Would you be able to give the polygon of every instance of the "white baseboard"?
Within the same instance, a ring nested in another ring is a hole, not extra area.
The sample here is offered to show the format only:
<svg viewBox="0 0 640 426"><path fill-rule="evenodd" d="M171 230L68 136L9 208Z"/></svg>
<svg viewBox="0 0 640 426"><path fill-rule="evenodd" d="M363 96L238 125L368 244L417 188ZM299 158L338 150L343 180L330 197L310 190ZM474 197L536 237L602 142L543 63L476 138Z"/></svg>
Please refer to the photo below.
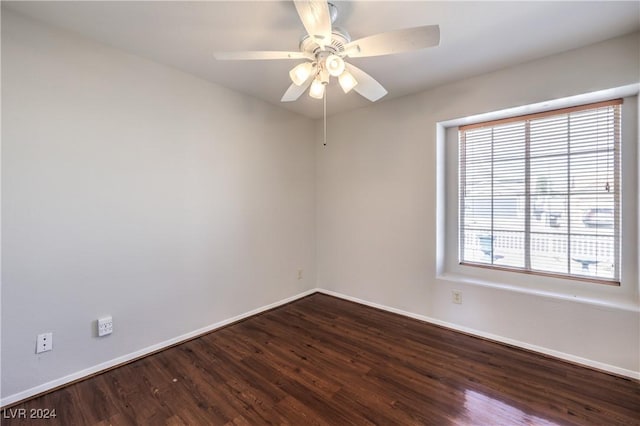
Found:
<svg viewBox="0 0 640 426"><path fill-rule="evenodd" d="M239 315L204 327L193 331L144 348L68 375L14 394L8 396L4 398L0 399L0 407L5 407L33 396L103 371L136 359L160 350L183 342L191 339L197 336L217 329L237 321L266 311L302 298L319 291L318 289L312 289L273 303L260 307Z"/></svg>
<svg viewBox="0 0 640 426"><path fill-rule="evenodd" d="M329 290L321 289L317 289L318 292L375 308L398 314L465 333L529 350L585 366L633 379L640 380L640 372L629 370L604 363L588 359L532 344L466 327L422 315L409 312L364 300Z"/></svg>
<svg viewBox="0 0 640 426"><path fill-rule="evenodd" d="M125 355L113 359L68 375L0 399L0 407L4 407L61 386L92 375L191 339L199 335L207 333L237 321L266 311L302 298L317 292L325 294L401 315L480 337L537 352L600 370L635 379L640 380L640 372L625 369L546 348L462 326L364 300L321 288L314 288L298 294L207 326Z"/></svg>

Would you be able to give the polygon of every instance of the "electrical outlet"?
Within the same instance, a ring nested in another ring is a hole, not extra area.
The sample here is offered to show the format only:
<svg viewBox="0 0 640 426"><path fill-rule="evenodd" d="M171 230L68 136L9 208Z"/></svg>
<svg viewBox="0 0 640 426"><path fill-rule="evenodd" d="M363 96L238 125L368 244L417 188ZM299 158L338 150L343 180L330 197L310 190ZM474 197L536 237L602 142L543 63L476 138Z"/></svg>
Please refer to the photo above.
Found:
<svg viewBox="0 0 640 426"><path fill-rule="evenodd" d="M303 278L303 269L298 269L297 274L297 278L298 280L302 280Z"/></svg>
<svg viewBox="0 0 640 426"><path fill-rule="evenodd" d="M457 304L462 304L462 292L458 290L452 290L452 303Z"/></svg>
<svg viewBox="0 0 640 426"><path fill-rule="evenodd" d="M109 316L98 319L97 324L98 322L98 336L100 337L111 334L113 331L113 321L111 316Z"/></svg>
<svg viewBox="0 0 640 426"><path fill-rule="evenodd" d="M51 332L47 333L45 333L37 335L37 340L36 353L40 353L53 350L52 349L52 345L53 341Z"/></svg>

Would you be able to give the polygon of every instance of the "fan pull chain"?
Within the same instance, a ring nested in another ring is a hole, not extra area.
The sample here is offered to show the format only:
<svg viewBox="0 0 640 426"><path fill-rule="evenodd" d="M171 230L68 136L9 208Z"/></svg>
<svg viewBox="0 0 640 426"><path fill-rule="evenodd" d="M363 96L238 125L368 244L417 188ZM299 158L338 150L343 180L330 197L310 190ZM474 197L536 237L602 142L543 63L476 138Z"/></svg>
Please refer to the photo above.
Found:
<svg viewBox="0 0 640 426"><path fill-rule="evenodd" d="M324 137L323 146L327 146L327 124L326 107L327 95L326 90L323 97L323 115L324 125L323 123L324 131Z"/></svg>

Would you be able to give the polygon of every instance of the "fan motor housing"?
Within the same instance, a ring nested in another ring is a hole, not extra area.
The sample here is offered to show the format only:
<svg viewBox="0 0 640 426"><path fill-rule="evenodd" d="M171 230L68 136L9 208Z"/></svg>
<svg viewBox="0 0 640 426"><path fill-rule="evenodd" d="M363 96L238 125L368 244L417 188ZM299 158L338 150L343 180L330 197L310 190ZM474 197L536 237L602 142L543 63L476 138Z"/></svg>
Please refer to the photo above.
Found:
<svg viewBox="0 0 640 426"><path fill-rule="evenodd" d="M351 38L347 31L338 27L332 27L332 33L331 44L324 46L324 51L335 54L339 54L344 51L345 47L344 46L350 42ZM307 34L301 39L299 47L301 51L310 53L316 55L322 51L323 51L313 38Z"/></svg>

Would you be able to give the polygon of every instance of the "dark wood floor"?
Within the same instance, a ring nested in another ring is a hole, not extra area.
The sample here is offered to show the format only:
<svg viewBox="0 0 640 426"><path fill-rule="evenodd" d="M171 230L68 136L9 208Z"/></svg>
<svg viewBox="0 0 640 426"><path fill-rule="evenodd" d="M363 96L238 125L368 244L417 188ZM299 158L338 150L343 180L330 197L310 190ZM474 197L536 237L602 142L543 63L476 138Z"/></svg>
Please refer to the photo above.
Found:
<svg viewBox="0 0 640 426"><path fill-rule="evenodd" d="M533 425L567 424L586 425L640 424L640 383L465 335L407 318L316 293L309 297L246 320L175 347L27 402L3 414L2 425L33 424L87 425L129 424L256 425L264 424L322 425L369 424L392 425ZM56 418L46 421L7 419L25 408L28 418L32 409L56 409Z"/></svg>

